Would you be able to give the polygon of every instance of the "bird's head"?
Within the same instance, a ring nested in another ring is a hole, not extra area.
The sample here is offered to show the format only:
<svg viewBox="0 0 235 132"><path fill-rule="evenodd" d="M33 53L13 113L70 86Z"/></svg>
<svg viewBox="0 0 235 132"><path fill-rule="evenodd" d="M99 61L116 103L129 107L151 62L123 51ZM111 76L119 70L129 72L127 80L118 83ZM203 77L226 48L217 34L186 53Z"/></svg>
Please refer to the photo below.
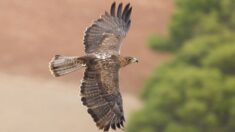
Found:
<svg viewBox="0 0 235 132"><path fill-rule="evenodd" d="M127 57L125 58L128 63L129 64L134 63L138 63L138 59L134 57Z"/></svg>
<svg viewBox="0 0 235 132"><path fill-rule="evenodd" d="M124 57L124 61L122 62L122 66L124 66L134 63L138 63L138 59L134 57Z"/></svg>

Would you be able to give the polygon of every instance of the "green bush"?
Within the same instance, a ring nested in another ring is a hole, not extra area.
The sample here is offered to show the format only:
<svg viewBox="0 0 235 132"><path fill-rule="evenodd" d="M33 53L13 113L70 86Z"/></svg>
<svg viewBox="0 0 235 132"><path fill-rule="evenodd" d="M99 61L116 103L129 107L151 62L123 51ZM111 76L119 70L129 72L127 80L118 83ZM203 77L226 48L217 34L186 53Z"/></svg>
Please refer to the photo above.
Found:
<svg viewBox="0 0 235 132"><path fill-rule="evenodd" d="M183 62L199 66L203 65L201 61L217 48L221 48L219 47L223 45L228 45L229 48L232 44L235 44L235 37L234 39L235 34L230 32L224 32L220 34L206 35L196 37L186 42L184 46L180 49L176 57L177 61L179 62Z"/></svg>
<svg viewBox="0 0 235 132"><path fill-rule="evenodd" d="M175 131L184 132L184 131L191 132L213 131L218 130L222 131L226 131L230 129L235 129L235 122L232 122L235 118L230 110L234 108L235 104L234 100L235 98L235 78L224 78L219 70L213 69L203 69L195 67L189 66L185 67L179 66L170 69L168 68L160 68L158 71L162 73L151 80L155 82L153 86L147 88L148 93L144 93L146 98L145 99L146 104L143 110L135 114L131 120L131 124L127 127L129 132L170 132L175 129Z"/></svg>
<svg viewBox="0 0 235 132"><path fill-rule="evenodd" d="M216 48L209 53L209 55L202 59L203 63L206 67L211 67L220 69L220 70L226 74L235 74L235 42L227 44L226 44L217 48Z"/></svg>
<svg viewBox="0 0 235 132"><path fill-rule="evenodd" d="M164 46L164 51L176 51L182 47L184 43L185 42L191 39L196 36L211 33L209 34L220 33L224 30L230 30L234 31L235 29L235 2L232 0L197 0L193 1L187 0L175 0L176 8L169 27L169 37L163 38L164 42L168 43L164 44L159 41L154 43L150 46L157 50L162 50L162 46ZM158 40L161 39L162 38L158 38Z"/></svg>
<svg viewBox="0 0 235 132"><path fill-rule="evenodd" d="M156 37L152 36L149 40L150 47L163 51L175 51L172 58L153 72L147 81L141 94L144 102L144 108L132 115L128 124L128 131L131 132L231 132L235 131L235 36L235 2L231 0L176 0L176 12L173 18L170 28L170 36L167 38Z"/></svg>
<svg viewBox="0 0 235 132"><path fill-rule="evenodd" d="M163 37L156 34L152 34L148 39L148 41L149 47L155 50L162 51L167 51L171 50L170 51L174 49L173 45L168 41L169 39Z"/></svg>

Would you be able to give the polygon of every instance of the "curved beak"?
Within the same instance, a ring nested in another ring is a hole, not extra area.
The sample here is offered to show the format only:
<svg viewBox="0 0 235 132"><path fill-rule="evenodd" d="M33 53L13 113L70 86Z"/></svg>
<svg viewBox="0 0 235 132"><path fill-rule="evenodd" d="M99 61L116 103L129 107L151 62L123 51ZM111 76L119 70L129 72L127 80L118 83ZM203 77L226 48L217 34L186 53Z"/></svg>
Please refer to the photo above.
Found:
<svg viewBox="0 0 235 132"><path fill-rule="evenodd" d="M133 58L132 63L138 63L139 62L137 58Z"/></svg>

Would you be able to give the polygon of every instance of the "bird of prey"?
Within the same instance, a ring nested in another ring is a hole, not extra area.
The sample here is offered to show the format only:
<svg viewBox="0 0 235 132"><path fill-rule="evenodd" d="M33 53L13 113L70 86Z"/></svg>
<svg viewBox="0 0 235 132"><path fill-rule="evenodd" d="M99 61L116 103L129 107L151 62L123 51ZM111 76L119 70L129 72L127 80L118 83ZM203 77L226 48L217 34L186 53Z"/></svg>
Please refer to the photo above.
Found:
<svg viewBox="0 0 235 132"><path fill-rule="evenodd" d="M92 117L98 128L106 132L111 128L113 129L120 128L122 129L124 127L123 123L125 120L124 116L123 107L122 97L119 90L119 69L124 67L129 64L138 62L137 58L131 57L125 57L120 55L120 51L121 43L127 34L131 24L130 18L132 10L130 3L125 5L125 8L122 3L118 4L116 9L116 3L114 2L111 6L110 13L106 12L89 27L86 29L84 39L85 51L85 55L80 57L75 56L73 57L59 55L55 55L49 63L49 67L52 74L56 77L64 75L77 70L81 68L85 68L84 76L81 82L80 90L81 96L81 100L86 107L88 112Z"/></svg>

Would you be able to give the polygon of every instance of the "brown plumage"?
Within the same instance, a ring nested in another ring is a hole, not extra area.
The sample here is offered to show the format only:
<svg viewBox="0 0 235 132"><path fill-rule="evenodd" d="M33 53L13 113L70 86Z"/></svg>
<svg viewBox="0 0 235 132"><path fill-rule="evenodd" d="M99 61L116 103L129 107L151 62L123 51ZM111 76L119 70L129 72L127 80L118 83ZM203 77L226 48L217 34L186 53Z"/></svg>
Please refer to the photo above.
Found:
<svg viewBox="0 0 235 132"><path fill-rule="evenodd" d="M129 29L131 21L130 18L132 7L128 4L123 8L123 3L119 4L116 11L116 3L114 2L111 6L110 13L104 12L106 13L97 20L86 30L84 38L85 51L85 55L81 57L69 57L65 56L57 55L53 58L49 64L50 70L53 75L57 77L64 75L77 70L83 67L85 67L84 77L81 83L81 93L83 105L87 106L88 112L96 123L97 127L105 131L109 131L110 127L113 129L120 128L124 127L124 121L125 121L122 102L122 98L119 89L119 69L129 64L134 63L139 61L135 58L131 57L124 57L120 56L120 49L122 40L124 39Z"/></svg>

